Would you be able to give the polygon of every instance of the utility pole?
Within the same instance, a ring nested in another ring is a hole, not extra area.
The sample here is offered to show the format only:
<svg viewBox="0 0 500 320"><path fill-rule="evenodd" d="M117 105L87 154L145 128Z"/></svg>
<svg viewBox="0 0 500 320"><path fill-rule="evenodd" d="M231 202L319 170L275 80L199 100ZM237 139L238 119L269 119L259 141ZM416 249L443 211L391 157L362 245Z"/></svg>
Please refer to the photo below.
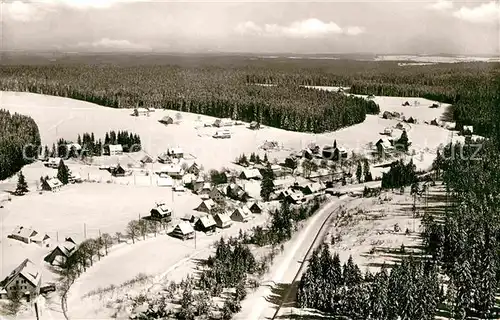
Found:
<svg viewBox="0 0 500 320"><path fill-rule="evenodd" d="M84 239L86 239L86 223L84 223Z"/></svg>
<svg viewBox="0 0 500 320"><path fill-rule="evenodd" d="M197 247L197 246L196 231L194 231L194 235L195 247L195 251Z"/></svg>

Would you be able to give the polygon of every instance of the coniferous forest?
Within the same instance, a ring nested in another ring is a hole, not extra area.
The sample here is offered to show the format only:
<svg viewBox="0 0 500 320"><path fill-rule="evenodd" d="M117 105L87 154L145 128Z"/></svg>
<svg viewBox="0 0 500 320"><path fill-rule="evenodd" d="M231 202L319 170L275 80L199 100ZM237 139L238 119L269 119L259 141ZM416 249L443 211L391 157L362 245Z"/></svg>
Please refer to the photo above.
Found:
<svg viewBox="0 0 500 320"><path fill-rule="evenodd" d="M32 118L27 116L21 115L16 113L12 114L4 109L0 109L0 180L10 177L22 168L22 166L30 162L30 159L35 159L38 154L40 143L40 137L38 127ZM24 149L25 156L22 154Z"/></svg>

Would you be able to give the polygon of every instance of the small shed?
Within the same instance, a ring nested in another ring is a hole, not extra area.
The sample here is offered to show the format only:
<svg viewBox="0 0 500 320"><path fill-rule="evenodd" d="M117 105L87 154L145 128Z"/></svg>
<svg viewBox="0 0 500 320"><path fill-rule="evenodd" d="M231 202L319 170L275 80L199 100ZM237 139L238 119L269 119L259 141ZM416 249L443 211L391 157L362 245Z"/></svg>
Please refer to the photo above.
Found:
<svg viewBox="0 0 500 320"><path fill-rule="evenodd" d="M226 214L219 213L214 216L214 218L217 227L223 229L229 228L232 224L232 221L230 217Z"/></svg>
<svg viewBox="0 0 500 320"><path fill-rule="evenodd" d="M174 122L173 118L169 116L164 116L163 118L159 120L159 122L165 125L173 124Z"/></svg>
<svg viewBox="0 0 500 320"><path fill-rule="evenodd" d="M117 166L113 167L110 168L110 172L112 176L116 177L120 177L125 176L126 172L126 171L119 163Z"/></svg>
<svg viewBox="0 0 500 320"><path fill-rule="evenodd" d="M43 247L44 246L48 247L51 239L50 236L45 233L38 233L32 237L31 238L31 242L35 243Z"/></svg>
<svg viewBox="0 0 500 320"><path fill-rule="evenodd" d="M227 130L220 130L216 131L216 132L213 136L213 138L218 139L227 139L231 138L231 133L230 131L226 129Z"/></svg>
<svg viewBox="0 0 500 320"><path fill-rule="evenodd" d="M227 118L222 118L224 119L216 119L213 125L216 127L224 127L231 126L233 125L233 121L231 119Z"/></svg>
<svg viewBox="0 0 500 320"><path fill-rule="evenodd" d="M195 231L189 222L185 221L183 221L178 224L175 227L171 234L171 236L184 240L191 239L195 237Z"/></svg>
<svg viewBox="0 0 500 320"><path fill-rule="evenodd" d="M41 184L42 190L43 190L55 192L60 190L63 185L61 181L57 178L51 178L49 179L43 179L42 186Z"/></svg>
<svg viewBox="0 0 500 320"><path fill-rule="evenodd" d="M430 122L430 125L439 126L439 124L436 118L434 119Z"/></svg>
<svg viewBox="0 0 500 320"><path fill-rule="evenodd" d="M260 123L259 123L256 121L252 121L249 126L249 128L253 130L257 130L260 129Z"/></svg>
<svg viewBox="0 0 500 320"><path fill-rule="evenodd" d="M415 118L411 117L410 117L405 121L408 123L415 124L417 122Z"/></svg>
<svg viewBox="0 0 500 320"><path fill-rule="evenodd" d="M406 101L401 105L404 106L410 106L411 104L407 101Z"/></svg>
<svg viewBox="0 0 500 320"><path fill-rule="evenodd" d="M140 162L143 164L152 163L155 161L150 156L146 154L146 155L143 156L140 160Z"/></svg>
<svg viewBox="0 0 500 320"><path fill-rule="evenodd" d="M212 233L215 231L216 227L216 223L214 219L211 215L206 215L201 217L196 221L195 226L195 230L207 233Z"/></svg>
<svg viewBox="0 0 500 320"><path fill-rule="evenodd" d="M248 208L249 207L243 206L245 207L235 209L231 215L231 217L230 215L231 220L238 222L248 222L251 218L252 214Z"/></svg>
<svg viewBox="0 0 500 320"><path fill-rule="evenodd" d="M384 111L382 117L384 119L392 119L394 117L392 113L388 111Z"/></svg>

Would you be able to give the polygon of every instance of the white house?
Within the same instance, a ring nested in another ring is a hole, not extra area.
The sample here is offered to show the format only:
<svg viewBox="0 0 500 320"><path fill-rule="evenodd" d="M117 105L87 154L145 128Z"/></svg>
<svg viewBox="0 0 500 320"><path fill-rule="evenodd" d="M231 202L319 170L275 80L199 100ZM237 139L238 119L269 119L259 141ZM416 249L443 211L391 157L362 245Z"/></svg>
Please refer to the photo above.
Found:
<svg viewBox="0 0 500 320"><path fill-rule="evenodd" d="M13 231L8 237L17 240L21 241L28 244L31 242L32 237L34 237L38 232L31 228L27 228L22 226L17 226Z"/></svg>
<svg viewBox="0 0 500 320"><path fill-rule="evenodd" d="M180 178L184 175L184 171L180 165L174 164L168 164L170 165L163 166L158 173L161 174L165 174L175 179Z"/></svg>
<svg viewBox="0 0 500 320"><path fill-rule="evenodd" d="M119 155L123 154L123 148L121 144L116 144L118 145L109 145L109 154L110 156Z"/></svg>
<svg viewBox="0 0 500 320"><path fill-rule="evenodd" d="M42 190L45 190L55 192L60 190L63 185L63 183L57 178L51 178L43 181L41 188L42 186Z"/></svg>
<svg viewBox="0 0 500 320"><path fill-rule="evenodd" d="M26 297L29 301L35 298L39 293L41 282L42 277L40 269L29 259L25 259L22 263L11 272L2 282L4 288L7 293L7 296L12 296L15 294L21 293L22 296Z"/></svg>
<svg viewBox="0 0 500 320"><path fill-rule="evenodd" d="M226 130L220 130L216 131L216 132L213 136L213 138L220 139L226 139L231 138L231 132L229 130L225 129Z"/></svg>
<svg viewBox="0 0 500 320"><path fill-rule="evenodd" d="M242 173L240 174L240 178L249 180L252 179L262 179L262 176L258 169L243 169Z"/></svg>
<svg viewBox="0 0 500 320"><path fill-rule="evenodd" d="M184 152L182 148L178 147L173 147L175 148L170 148L167 150L167 154L171 156L169 157L180 159L184 157Z"/></svg>

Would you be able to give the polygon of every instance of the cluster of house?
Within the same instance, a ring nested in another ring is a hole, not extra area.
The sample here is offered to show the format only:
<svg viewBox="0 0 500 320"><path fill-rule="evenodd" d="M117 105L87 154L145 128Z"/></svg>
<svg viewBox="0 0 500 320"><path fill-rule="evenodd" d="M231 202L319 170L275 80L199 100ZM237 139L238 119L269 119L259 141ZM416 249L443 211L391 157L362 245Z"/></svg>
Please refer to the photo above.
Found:
<svg viewBox="0 0 500 320"><path fill-rule="evenodd" d="M398 112L383 111L382 118L385 119L399 119L404 122L413 124L417 123L417 120L413 117L406 118L406 117Z"/></svg>
<svg viewBox="0 0 500 320"><path fill-rule="evenodd" d="M26 258L22 263L15 268L5 279L0 282L0 299L7 299L15 296L24 298L29 302L41 293L55 290L55 285L50 285L42 286L42 274L41 269L30 260ZM63 243L57 245L43 260L52 265L61 265L76 251L77 243L72 237L67 237ZM25 228L19 225L8 237L27 243L36 243L45 246L49 246L50 237L46 234L37 232L30 228Z"/></svg>
<svg viewBox="0 0 500 320"><path fill-rule="evenodd" d="M320 181L316 182L311 182L305 185L300 185L296 183L288 188L279 190L279 186L275 192L277 195L276 199L288 202L288 203L297 205L303 203L307 200L307 196L320 194L326 190L326 185Z"/></svg>
<svg viewBox="0 0 500 320"><path fill-rule="evenodd" d="M262 213L263 209L257 202L239 207L228 213L213 213L212 210L216 205L215 201L211 199L201 201L203 202L195 209L201 213L197 214L190 214L183 217L181 222L175 226L171 234L173 236L185 240L194 238L196 230L208 234L215 232L217 228L222 229L226 229L232 226L233 222L240 222L244 223L249 221L253 218L253 214L258 214Z"/></svg>
<svg viewBox="0 0 500 320"><path fill-rule="evenodd" d="M315 158L320 159L328 159L333 160L346 159L348 156L348 151L344 147L333 145L326 145L322 148L316 144L312 143L307 148L303 149L300 153L296 154L292 154L291 156L297 158L305 158L311 160Z"/></svg>

